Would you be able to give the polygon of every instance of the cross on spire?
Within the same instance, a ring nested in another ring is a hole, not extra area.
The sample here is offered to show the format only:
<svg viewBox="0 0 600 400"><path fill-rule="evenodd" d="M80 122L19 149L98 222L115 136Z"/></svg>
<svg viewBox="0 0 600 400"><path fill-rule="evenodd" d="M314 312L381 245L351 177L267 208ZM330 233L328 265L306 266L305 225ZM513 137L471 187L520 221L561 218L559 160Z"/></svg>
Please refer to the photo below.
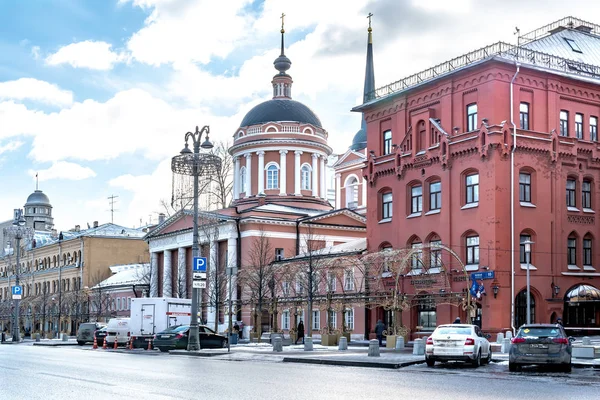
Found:
<svg viewBox="0 0 600 400"><path fill-rule="evenodd" d="M286 14L282 13L281 17L280 17L282 21L281 26L281 33L282 33L286 32L284 30L284 19L285 15Z"/></svg>
<svg viewBox="0 0 600 400"><path fill-rule="evenodd" d="M372 31L371 24L371 19L373 15L373 14L369 12L368 16L367 17L369 21L368 31L370 32Z"/></svg>

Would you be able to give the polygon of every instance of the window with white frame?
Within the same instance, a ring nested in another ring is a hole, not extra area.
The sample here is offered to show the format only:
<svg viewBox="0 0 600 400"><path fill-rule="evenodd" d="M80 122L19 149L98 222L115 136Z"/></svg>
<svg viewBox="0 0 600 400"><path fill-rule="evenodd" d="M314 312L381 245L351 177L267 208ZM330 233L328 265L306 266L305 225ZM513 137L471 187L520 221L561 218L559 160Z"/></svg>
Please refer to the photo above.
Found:
<svg viewBox="0 0 600 400"><path fill-rule="evenodd" d="M276 248L275 251L275 261L280 261L284 259L284 249L282 248Z"/></svg>
<svg viewBox="0 0 600 400"><path fill-rule="evenodd" d="M304 190L311 190L311 168L308 164L304 164L301 168L301 189Z"/></svg>
<svg viewBox="0 0 600 400"><path fill-rule="evenodd" d="M575 134L577 139L583 139L583 114L579 113L575 113Z"/></svg>
<svg viewBox="0 0 600 400"><path fill-rule="evenodd" d="M328 281L327 286L328 284L327 290L331 292L335 292L336 290L336 276L334 272L329 272L328 275Z"/></svg>
<svg viewBox="0 0 600 400"><path fill-rule="evenodd" d="M299 280L297 280L296 283L296 295L302 295L304 291L304 287L301 281Z"/></svg>
<svg viewBox="0 0 600 400"><path fill-rule="evenodd" d="M354 290L354 271L351 269L349 269L345 271L344 276L344 287L345 291Z"/></svg>
<svg viewBox="0 0 600 400"><path fill-rule="evenodd" d="M598 118L594 116L591 116L589 120L590 130L590 140L593 141L598 141Z"/></svg>
<svg viewBox="0 0 600 400"><path fill-rule="evenodd" d="M289 310L284 310L282 313L282 318L281 323L282 329L289 330L290 328L290 314Z"/></svg>
<svg viewBox="0 0 600 400"><path fill-rule="evenodd" d="M267 184L266 189L275 189L279 188L279 167L275 164L271 164L266 167L267 179Z"/></svg>
<svg viewBox="0 0 600 400"><path fill-rule="evenodd" d="M465 184L466 190L466 199L465 204L473 204L478 203L479 199L479 177L478 173L470 174L470 175L466 176L465 180L466 186Z"/></svg>
<svg viewBox="0 0 600 400"><path fill-rule="evenodd" d="M123 297L121 299L122 310L127 310L127 306L126 299L127 298Z"/></svg>
<svg viewBox="0 0 600 400"><path fill-rule="evenodd" d="M418 269L422 268L422 249L421 251L417 251L413 253L411 262L412 266L412 269ZM420 242L415 242L411 245L412 249L421 249L422 247L422 243Z"/></svg>
<svg viewBox="0 0 600 400"><path fill-rule="evenodd" d="M473 104L469 104L467 107L467 130L468 132L476 130L478 121L477 120L478 111L477 104L475 103Z"/></svg>
<svg viewBox="0 0 600 400"><path fill-rule="evenodd" d="M442 250L440 246L442 245L442 244L441 240L433 240L431 241L430 242L430 267L433 268L441 268L442 266Z"/></svg>
<svg viewBox="0 0 600 400"><path fill-rule="evenodd" d="M131 297L128 297L127 300L127 309L130 310L131 308Z"/></svg>
<svg viewBox="0 0 600 400"><path fill-rule="evenodd" d="M313 310L312 313L312 329L317 331L320 330L320 311L318 310Z"/></svg>
<svg viewBox="0 0 600 400"><path fill-rule="evenodd" d="M118 298L116 300L116 310L119 311L121 310L121 300L122 299Z"/></svg>
<svg viewBox="0 0 600 400"><path fill-rule="evenodd" d="M283 281L282 284L282 293L284 297L289 297L290 293L290 282L288 281Z"/></svg>
<svg viewBox="0 0 600 400"><path fill-rule="evenodd" d="M328 322L329 326L333 329L336 329L337 327L337 315L335 311L336 310L330 310L328 313Z"/></svg>
<svg viewBox="0 0 600 400"><path fill-rule="evenodd" d="M239 175L239 189L240 193L245 193L246 191L246 167L241 167Z"/></svg>
<svg viewBox="0 0 600 400"><path fill-rule="evenodd" d="M345 319L346 329L349 330L354 330L354 310L352 309L346 309L345 315Z"/></svg>
<svg viewBox="0 0 600 400"><path fill-rule="evenodd" d="M382 219L388 219L392 218L393 212L393 197L392 192L386 192L388 193L383 193L381 198L382 204L382 210L381 215Z"/></svg>
<svg viewBox="0 0 600 400"><path fill-rule="evenodd" d="M479 236L470 236L466 238L466 255L467 263L472 265L479 264Z"/></svg>

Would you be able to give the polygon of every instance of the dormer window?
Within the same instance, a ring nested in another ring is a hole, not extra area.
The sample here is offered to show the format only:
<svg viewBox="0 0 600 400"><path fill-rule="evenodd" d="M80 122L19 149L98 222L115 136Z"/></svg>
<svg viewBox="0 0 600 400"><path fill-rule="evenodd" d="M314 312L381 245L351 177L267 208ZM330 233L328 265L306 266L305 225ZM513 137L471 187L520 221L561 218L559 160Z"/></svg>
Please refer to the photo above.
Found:
<svg viewBox="0 0 600 400"><path fill-rule="evenodd" d="M572 51L580 53L582 53L582 51L578 45L573 39L565 38L565 40L572 50Z"/></svg>

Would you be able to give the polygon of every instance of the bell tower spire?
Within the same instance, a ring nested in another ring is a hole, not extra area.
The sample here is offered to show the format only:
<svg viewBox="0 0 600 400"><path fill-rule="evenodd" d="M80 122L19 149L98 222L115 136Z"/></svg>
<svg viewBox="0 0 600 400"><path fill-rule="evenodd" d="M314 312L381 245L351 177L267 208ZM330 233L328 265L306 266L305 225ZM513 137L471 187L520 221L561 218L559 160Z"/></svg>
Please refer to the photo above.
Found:
<svg viewBox="0 0 600 400"><path fill-rule="evenodd" d="M285 72L291 68L291 61L285 54L285 47L284 34L285 36L284 22L285 14L282 12L281 19L281 52L279 57L275 59L274 64L275 69L280 72L272 79L273 91L273 99L291 99L291 87L293 82L291 76Z"/></svg>
<svg viewBox="0 0 600 400"><path fill-rule="evenodd" d="M365 79L364 83L363 102L366 102L372 99L373 93L375 89L375 79L374 75L373 54L373 45L372 34L371 19L373 15L372 13L369 13L367 17L369 21L368 30L367 56L366 61Z"/></svg>

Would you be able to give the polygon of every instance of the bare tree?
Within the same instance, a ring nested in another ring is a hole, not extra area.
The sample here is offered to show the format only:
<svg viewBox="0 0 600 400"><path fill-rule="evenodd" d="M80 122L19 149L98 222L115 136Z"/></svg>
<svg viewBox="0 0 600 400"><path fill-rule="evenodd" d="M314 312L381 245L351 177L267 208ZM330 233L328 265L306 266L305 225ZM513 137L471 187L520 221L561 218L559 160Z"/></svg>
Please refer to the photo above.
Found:
<svg viewBox="0 0 600 400"><path fill-rule="evenodd" d="M90 278L91 290L89 293L89 299L91 307L90 312L95 319L97 321L110 316L110 310L111 298L107 289L98 284L110 277L110 271L96 271Z"/></svg>

